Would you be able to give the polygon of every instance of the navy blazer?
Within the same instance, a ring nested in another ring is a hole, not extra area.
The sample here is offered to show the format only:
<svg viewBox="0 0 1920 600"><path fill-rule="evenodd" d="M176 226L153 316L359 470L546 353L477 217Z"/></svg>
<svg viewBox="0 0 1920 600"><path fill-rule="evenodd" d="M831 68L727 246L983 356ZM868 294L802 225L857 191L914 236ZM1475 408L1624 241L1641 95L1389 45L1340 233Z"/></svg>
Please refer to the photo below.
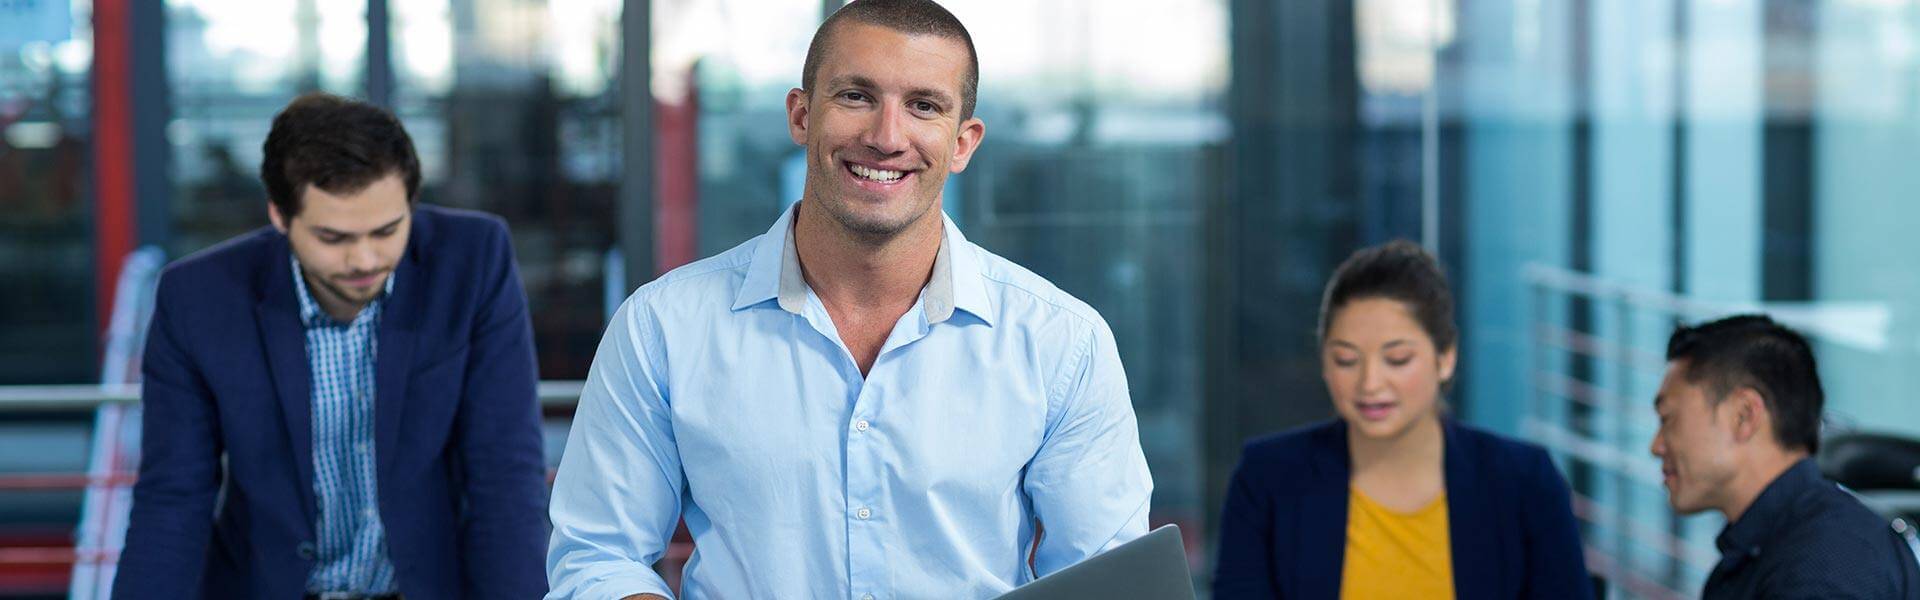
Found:
<svg viewBox="0 0 1920 600"><path fill-rule="evenodd" d="M1590 599L1593 591L1584 564L1583 549L1571 509L1569 489L1543 449L1444 419L1444 465L1455 596L1464 599L1550 598L1555 599ZM1221 519L1214 598L1338 598L1341 588L1348 519L1350 464L1346 423L1337 419L1248 442L1234 474Z"/></svg>
<svg viewBox="0 0 1920 600"><path fill-rule="evenodd" d="M285 235L264 227L179 261L161 274L143 362L143 456L114 590L116 598L210 598L301 599L315 558L316 521L311 432L310 371ZM545 483L530 320L504 222L480 213L417 205L406 250L396 269L377 335L375 434L378 505L400 593L409 598L534 598L544 595Z"/></svg>

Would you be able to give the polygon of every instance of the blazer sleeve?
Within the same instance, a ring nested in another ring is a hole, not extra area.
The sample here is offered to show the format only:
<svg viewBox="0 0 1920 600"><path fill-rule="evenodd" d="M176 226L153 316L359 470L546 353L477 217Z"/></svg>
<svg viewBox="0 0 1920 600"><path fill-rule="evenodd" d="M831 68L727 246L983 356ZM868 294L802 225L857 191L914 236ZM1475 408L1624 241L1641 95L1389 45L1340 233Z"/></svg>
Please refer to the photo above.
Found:
<svg viewBox="0 0 1920 600"><path fill-rule="evenodd" d="M114 598L185 598L201 596L200 585L212 533L213 510L220 479L221 431L211 392L176 336L175 305L182 301L162 277L142 361L142 456L124 544L112 593Z"/></svg>
<svg viewBox="0 0 1920 600"><path fill-rule="evenodd" d="M495 220L483 245L484 279L472 330L462 398L455 422L464 507L460 538L465 584L472 598L529 598L542 596L547 586L542 566L546 523L542 517L546 503L545 473L537 392L537 373L529 314L506 227Z"/></svg>
<svg viewBox="0 0 1920 600"><path fill-rule="evenodd" d="M1239 599L1264 599L1280 597L1271 569L1273 562L1273 502L1267 490L1256 481L1260 476L1260 465L1252 459L1250 451L1243 451L1243 455L1233 474L1220 518L1218 550L1212 588L1213 597L1220 600Z"/></svg>
<svg viewBox="0 0 1920 600"><path fill-rule="evenodd" d="M1537 448L1529 448L1526 453L1527 477L1521 503L1524 529L1525 585L1522 596L1527 598L1584 600L1592 598L1593 586L1585 566L1584 549L1572 511L1570 489L1546 452Z"/></svg>

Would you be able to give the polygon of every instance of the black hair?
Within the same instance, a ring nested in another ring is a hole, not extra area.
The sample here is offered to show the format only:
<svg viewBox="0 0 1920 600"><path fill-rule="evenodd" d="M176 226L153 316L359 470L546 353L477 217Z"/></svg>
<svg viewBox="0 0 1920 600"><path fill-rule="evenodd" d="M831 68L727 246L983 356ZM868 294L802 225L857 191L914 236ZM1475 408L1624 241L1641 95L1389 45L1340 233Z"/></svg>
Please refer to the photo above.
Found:
<svg viewBox="0 0 1920 600"><path fill-rule="evenodd" d="M1454 349L1458 341L1458 330L1454 320L1454 298L1444 272L1437 259L1423 247L1404 239L1357 250L1337 268L1325 290L1319 315L1318 336L1324 343L1336 312L1356 300L1379 298L1398 301L1406 307L1433 343L1436 353Z"/></svg>
<svg viewBox="0 0 1920 600"><path fill-rule="evenodd" d="M282 218L290 219L300 214L303 206L302 196L308 185L335 194L352 194L391 174L398 174L404 182L409 203L415 200L421 178L421 169L413 143L399 120L389 111L365 102L324 93L307 93L296 98L276 116L264 145L260 176L268 192L269 201Z"/></svg>
<svg viewBox="0 0 1920 600"><path fill-rule="evenodd" d="M1751 388L1761 396L1773 422L1774 437L1783 448L1817 453L1824 397L1812 351L1804 337L1764 315L1750 314L1729 317L1691 327L1678 326L1670 338L1665 358L1670 362L1684 361L1684 379L1691 384L1705 383L1711 393L1710 402L1717 404L1738 388Z"/></svg>
<svg viewBox="0 0 1920 600"><path fill-rule="evenodd" d="M803 66L802 89L812 93L820 61L833 45L831 33L842 23L860 23L878 26L912 35L929 35L961 41L967 49L969 64L961 86L962 121L972 117L976 105L979 74L979 63L974 44L966 28L954 15L932 0L855 0L837 10L820 25L810 42Z"/></svg>

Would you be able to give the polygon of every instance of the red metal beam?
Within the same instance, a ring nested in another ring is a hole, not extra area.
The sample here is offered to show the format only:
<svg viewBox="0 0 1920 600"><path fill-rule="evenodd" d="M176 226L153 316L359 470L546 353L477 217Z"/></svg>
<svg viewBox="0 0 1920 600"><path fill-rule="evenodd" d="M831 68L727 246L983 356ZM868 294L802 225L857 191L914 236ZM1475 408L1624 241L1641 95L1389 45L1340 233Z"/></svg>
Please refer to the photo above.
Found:
<svg viewBox="0 0 1920 600"><path fill-rule="evenodd" d="M124 259L134 248L136 235L135 220L132 93L130 0L93 0L94 49L92 71L93 90L94 196L94 232L96 339L102 339L110 320L117 278Z"/></svg>

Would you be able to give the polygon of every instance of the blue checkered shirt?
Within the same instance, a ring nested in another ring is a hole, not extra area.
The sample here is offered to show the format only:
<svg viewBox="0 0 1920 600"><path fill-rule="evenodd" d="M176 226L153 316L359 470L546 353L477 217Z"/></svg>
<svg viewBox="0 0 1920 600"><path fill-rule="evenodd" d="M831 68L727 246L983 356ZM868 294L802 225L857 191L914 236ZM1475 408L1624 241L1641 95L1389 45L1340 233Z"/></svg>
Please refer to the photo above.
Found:
<svg viewBox="0 0 1920 600"><path fill-rule="evenodd" d="M396 592L394 568L388 556L385 532L378 510L374 439L375 370L376 336L384 295L367 305L350 323L341 323L323 311L310 294L296 258L292 270L301 312L311 373L313 484L318 508L316 562L305 586L309 592L348 592L364 594L387 594ZM391 292L394 277L388 276L386 292Z"/></svg>

